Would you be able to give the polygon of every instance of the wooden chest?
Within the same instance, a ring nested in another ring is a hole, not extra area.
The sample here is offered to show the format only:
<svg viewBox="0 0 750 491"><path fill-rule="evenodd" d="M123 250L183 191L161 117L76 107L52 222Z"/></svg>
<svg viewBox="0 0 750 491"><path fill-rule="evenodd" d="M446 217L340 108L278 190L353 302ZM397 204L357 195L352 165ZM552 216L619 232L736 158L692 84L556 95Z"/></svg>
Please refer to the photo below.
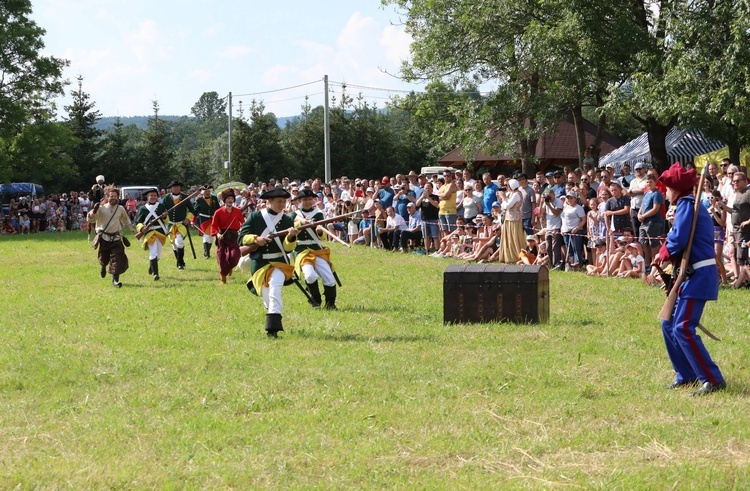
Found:
<svg viewBox="0 0 750 491"><path fill-rule="evenodd" d="M505 321L517 323L546 323L549 319L549 272L546 266L529 265L481 264L466 264L462 265L449 265L444 272L444 323L464 323L498 321Z"/></svg>

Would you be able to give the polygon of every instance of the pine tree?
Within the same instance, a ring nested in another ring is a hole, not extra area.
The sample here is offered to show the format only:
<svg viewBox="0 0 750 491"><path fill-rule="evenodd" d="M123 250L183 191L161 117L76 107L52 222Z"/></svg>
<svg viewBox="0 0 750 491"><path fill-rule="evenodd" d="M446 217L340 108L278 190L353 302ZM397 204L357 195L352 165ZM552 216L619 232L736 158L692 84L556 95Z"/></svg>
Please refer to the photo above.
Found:
<svg viewBox="0 0 750 491"><path fill-rule="evenodd" d="M72 92L72 104L64 107L68 114L65 123L79 141L78 145L71 152L74 168L78 170L83 185L93 183L96 175L102 173L106 175L106 170L99 167L97 158L99 141L101 133L95 126L97 121L101 118L101 113L95 109L95 103L90 100L89 94L83 91L82 86L83 78L80 74L77 78L78 84L78 89Z"/></svg>
<svg viewBox="0 0 750 491"><path fill-rule="evenodd" d="M148 120L148 129L145 131L143 144L141 150L140 160L141 164L139 176L140 180L147 183L160 183L164 185L172 179L174 151L170 142L170 129L166 121L159 119L159 106L158 101L153 101L154 116Z"/></svg>

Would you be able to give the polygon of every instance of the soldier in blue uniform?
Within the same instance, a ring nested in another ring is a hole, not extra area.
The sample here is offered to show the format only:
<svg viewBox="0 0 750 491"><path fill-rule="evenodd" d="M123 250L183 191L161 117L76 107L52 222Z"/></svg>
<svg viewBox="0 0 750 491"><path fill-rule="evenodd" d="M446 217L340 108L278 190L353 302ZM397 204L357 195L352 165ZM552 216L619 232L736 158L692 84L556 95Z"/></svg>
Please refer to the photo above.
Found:
<svg viewBox="0 0 750 491"><path fill-rule="evenodd" d="M336 310L336 282L330 257L331 249L323 247L317 232L312 228L300 230L297 240L297 245L295 251L295 269L299 277L304 276L307 289L311 297L310 304L315 308L319 308L322 303L322 299L318 283L318 276L322 280L326 300L325 305L326 309ZM291 214L296 225L315 222L325 219L322 211L314 206L316 195L311 189L303 189L298 195L300 202L300 209Z"/></svg>
<svg viewBox="0 0 750 491"><path fill-rule="evenodd" d="M186 227L189 225L191 219L195 214L194 206L188 199L187 195L181 192L182 183L177 180L174 180L169 184L170 192L164 195L161 201L165 208L169 210L182 201L188 200L185 204L178 207L170 212L168 216L168 232L176 260L177 268L181 270L185 268L185 263L184 259L185 253L185 238L188 232Z"/></svg>
<svg viewBox="0 0 750 491"><path fill-rule="evenodd" d="M267 311L265 325L268 338L276 338L279 331L283 331L282 320L282 311L283 307L282 290L286 284L291 284L294 268L288 261L287 253L294 251L298 232L291 217L283 213L287 200L291 195L282 188L273 188L259 197L267 202L266 208L250 213L240 230L238 241L241 246L259 246L250 253L251 263L250 268L251 278L247 286L253 294L261 296ZM284 230L288 232L285 237L269 238L270 234Z"/></svg>
<svg viewBox="0 0 750 491"><path fill-rule="evenodd" d="M719 281L713 242L713 223L705 207L700 206L691 248L686 279L679 287L679 291L671 320L662 322L662 329L668 354L676 373L675 380L668 388L674 388L701 383L701 386L691 394L695 396L708 394L725 388L726 384L719 368L711 358L700 337L696 332L706 301L718 299ZM676 270L687 244L693 219L695 198L692 194L697 178L694 170L685 170L679 163L675 163L658 178L667 189L666 198L676 205L674 225L654 262L663 264L671 261Z"/></svg>

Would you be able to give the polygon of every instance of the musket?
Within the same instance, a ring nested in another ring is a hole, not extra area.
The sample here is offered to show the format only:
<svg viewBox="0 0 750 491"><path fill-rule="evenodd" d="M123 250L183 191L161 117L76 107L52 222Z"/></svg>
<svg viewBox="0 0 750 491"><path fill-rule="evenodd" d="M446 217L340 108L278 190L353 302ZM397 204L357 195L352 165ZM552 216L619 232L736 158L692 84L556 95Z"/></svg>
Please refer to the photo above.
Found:
<svg viewBox="0 0 750 491"><path fill-rule="evenodd" d="M139 240L143 237L153 223L160 219L164 216L168 216L168 214L191 199L196 196L203 191L202 187L192 193L169 209L165 211L162 215L155 217L150 220L142 227L141 231L135 234L135 238Z"/></svg>
<svg viewBox="0 0 750 491"><path fill-rule="evenodd" d="M345 214L330 218L301 225L295 228L299 231L334 222L346 217L361 212L359 211L354 211ZM242 257L243 256L252 253L260 247L257 243L245 246L240 247ZM270 234L265 238L272 239L285 236L289 233L288 229Z"/></svg>
<svg viewBox="0 0 750 491"><path fill-rule="evenodd" d="M690 232L686 245L683 252L679 271L670 291L668 297L659 313L658 318L665 321L670 321L672 317L678 294L681 285L686 279L688 267L690 263L690 254L696 229L697 221L701 204L699 199L707 171L707 165L701 174L698 184L697 191L695 191L695 201L693 209L693 214Z"/></svg>
<svg viewBox="0 0 750 491"><path fill-rule="evenodd" d="M195 258L193 259L197 259L195 251L193 244L192 238L191 236L189 227L186 227L187 236L193 257Z"/></svg>

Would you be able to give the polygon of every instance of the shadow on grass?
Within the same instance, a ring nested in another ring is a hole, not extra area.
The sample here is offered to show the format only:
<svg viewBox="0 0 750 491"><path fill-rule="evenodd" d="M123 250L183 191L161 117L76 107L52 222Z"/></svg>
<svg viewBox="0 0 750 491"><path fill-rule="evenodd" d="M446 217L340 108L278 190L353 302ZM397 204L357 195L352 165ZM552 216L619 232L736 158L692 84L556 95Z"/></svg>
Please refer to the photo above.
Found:
<svg viewBox="0 0 750 491"><path fill-rule="evenodd" d="M434 342L434 337L426 335L404 335L370 336L353 333L323 333L301 329L302 330L295 329L292 334L298 337L319 339L328 341L347 342L385 343L418 342Z"/></svg>
<svg viewBox="0 0 750 491"><path fill-rule="evenodd" d="M383 313L388 312L403 313L409 309L405 307L397 305L386 305L375 307L367 305L356 305L352 306L343 308L339 307L339 311L340 310L348 312L363 313L367 312L370 313Z"/></svg>

